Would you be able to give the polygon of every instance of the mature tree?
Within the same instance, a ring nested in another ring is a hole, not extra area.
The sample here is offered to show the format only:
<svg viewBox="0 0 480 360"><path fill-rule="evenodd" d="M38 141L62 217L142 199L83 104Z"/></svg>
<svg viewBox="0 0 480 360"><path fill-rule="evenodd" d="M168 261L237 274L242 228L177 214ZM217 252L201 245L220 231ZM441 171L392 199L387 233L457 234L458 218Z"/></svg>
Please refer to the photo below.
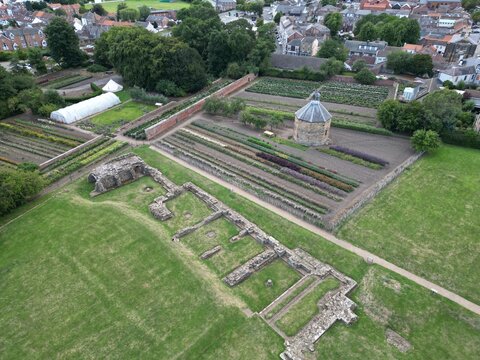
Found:
<svg viewBox="0 0 480 360"><path fill-rule="evenodd" d="M139 11L136 9L131 8L127 8L119 11L119 19L122 21L128 21L133 22L137 21L140 17Z"/></svg>
<svg viewBox="0 0 480 360"><path fill-rule="evenodd" d="M274 22L278 25L282 16L283 16L283 13L280 11L278 11L275 15L273 21L274 19Z"/></svg>
<svg viewBox="0 0 480 360"><path fill-rule="evenodd" d="M346 61L348 54L348 49L339 41L331 39L327 39L322 45L317 54L318 57L325 58L329 58L333 57L341 61Z"/></svg>
<svg viewBox="0 0 480 360"><path fill-rule="evenodd" d="M140 20L145 21L149 15L150 15L151 11L149 7L145 5L138 7L138 9L140 18Z"/></svg>
<svg viewBox="0 0 480 360"><path fill-rule="evenodd" d="M419 24L415 19L399 18L395 16L386 14L374 15L370 14L361 18L356 24L354 32L358 39L373 40L372 35L373 35L372 24L374 27L376 38L386 41L391 46L401 46L405 43L415 43L419 40L420 34L420 28ZM362 28L367 25L367 30Z"/></svg>
<svg viewBox="0 0 480 360"><path fill-rule="evenodd" d="M401 113L403 109L402 104L396 100L389 99L380 104L377 113L377 118L384 128L391 130L395 130L397 127L397 120Z"/></svg>
<svg viewBox="0 0 480 360"><path fill-rule="evenodd" d="M366 61L362 59L359 59L355 61L352 66L352 71L357 72L358 72L363 69L367 67L367 65Z"/></svg>
<svg viewBox="0 0 480 360"><path fill-rule="evenodd" d="M32 171L18 170L2 168L0 171L0 216L6 214L27 201L41 190L44 185L44 180L37 171Z"/></svg>
<svg viewBox="0 0 480 360"><path fill-rule="evenodd" d="M472 15L472 18L473 22L477 23L480 22L480 10L475 11Z"/></svg>
<svg viewBox="0 0 480 360"><path fill-rule="evenodd" d="M480 5L478 0L462 0L462 6L465 10L469 11L475 9L477 5L478 6Z"/></svg>
<svg viewBox="0 0 480 360"><path fill-rule="evenodd" d="M37 48L30 48L28 52L28 56L29 62L32 67L34 67L37 72L37 73L42 74L47 72L47 70L45 62L43 59L43 53L41 49Z"/></svg>
<svg viewBox="0 0 480 360"><path fill-rule="evenodd" d="M123 28L115 27L102 34L96 43L95 59L105 65L114 66L123 77L126 84L152 90L156 89L158 83L163 80L171 81L184 91L195 91L205 86L207 82L207 76L204 64L197 51L175 38L159 37L142 28L136 27Z"/></svg>
<svg viewBox="0 0 480 360"><path fill-rule="evenodd" d="M426 54L415 54L412 58L410 64L410 72L411 72L415 75L422 76L424 75L433 76L433 65L432 58L430 55Z"/></svg>
<svg viewBox="0 0 480 360"><path fill-rule="evenodd" d="M243 6L244 11L256 13L259 16L257 17L261 17L263 13L264 2L261 0L255 0L257 1L253 1L245 3Z"/></svg>
<svg viewBox="0 0 480 360"><path fill-rule="evenodd" d="M344 68L344 63L341 61L337 60L334 58L329 58L326 63L322 64L320 67L320 71L324 73L327 77L331 77L331 76L340 74L343 72Z"/></svg>
<svg viewBox="0 0 480 360"><path fill-rule="evenodd" d="M324 25L330 29L331 36L335 36L339 33L338 32L342 26L343 22L343 18L341 14L339 12L335 12L333 13L328 13L325 17L324 21Z"/></svg>
<svg viewBox="0 0 480 360"><path fill-rule="evenodd" d="M269 23L263 25L257 29L257 39L255 45L250 53L248 57L249 61L253 66L258 67L267 67L271 53L276 49L275 40L275 23Z"/></svg>
<svg viewBox="0 0 480 360"><path fill-rule="evenodd" d="M462 96L454 91L453 90L442 90L436 91L427 95L422 102L427 112L431 118L430 120L432 123L428 128L439 131L443 128L449 130L453 129L456 123L456 117L462 110Z"/></svg>
<svg viewBox="0 0 480 360"><path fill-rule="evenodd" d="M407 133L411 133L418 129L426 126L426 115L425 110L422 104L418 101L414 101L407 104L403 105L403 111L398 115L396 128L394 130Z"/></svg>
<svg viewBox="0 0 480 360"><path fill-rule="evenodd" d="M405 73L409 71L411 67L410 62L411 64L412 55L408 53L398 50L400 51L394 51L387 55L387 69L393 70L395 74L400 74Z"/></svg>
<svg viewBox="0 0 480 360"><path fill-rule="evenodd" d="M55 17L45 29L45 33L48 40L48 47L50 51L50 54L55 61L66 67L73 67L81 65L81 64L85 58L84 54L79 50L79 41L73 27L63 18L59 17Z"/></svg>
<svg viewBox="0 0 480 360"><path fill-rule="evenodd" d="M360 84L371 85L375 83L376 77L374 73L368 69L364 68L358 72L354 77L356 81L360 83Z"/></svg>
<svg viewBox="0 0 480 360"><path fill-rule="evenodd" d="M199 3L195 3L191 7L182 9L178 12L177 17L182 22L173 28L172 32L173 36L178 38L197 50L202 56L205 61L208 56L208 46L211 33L218 31L222 28L222 24L218 15L210 3L206 2L201 2Z"/></svg>
<svg viewBox="0 0 480 360"><path fill-rule="evenodd" d="M229 43L229 34L225 31L218 31L211 34L209 41L208 48L208 65L209 71L213 74L217 76L225 69L230 61L231 57L231 49Z"/></svg>
<svg viewBox="0 0 480 360"><path fill-rule="evenodd" d="M118 22L120 19L120 11L121 11L128 8L128 5L126 3L122 2L117 5L117 9L116 16Z"/></svg>
<svg viewBox="0 0 480 360"><path fill-rule="evenodd" d="M333 5L331 6L336 6L337 4L337 0L322 0L321 3L322 6Z"/></svg>
<svg viewBox="0 0 480 360"><path fill-rule="evenodd" d="M92 9L91 7L91 12L95 13L100 16L106 16L108 13L101 4L93 4Z"/></svg>
<svg viewBox="0 0 480 360"><path fill-rule="evenodd" d="M432 130L425 130L421 129L416 131L413 135L411 140L413 146L416 151L425 151L430 152L435 150L439 147L441 143L440 138L437 132Z"/></svg>
<svg viewBox="0 0 480 360"><path fill-rule="evenodd" d="M376 40L378 35L377 32L375 25L370 22L366 22L362 27L358 34L357 38L362 41L367 41Z"/></svg>

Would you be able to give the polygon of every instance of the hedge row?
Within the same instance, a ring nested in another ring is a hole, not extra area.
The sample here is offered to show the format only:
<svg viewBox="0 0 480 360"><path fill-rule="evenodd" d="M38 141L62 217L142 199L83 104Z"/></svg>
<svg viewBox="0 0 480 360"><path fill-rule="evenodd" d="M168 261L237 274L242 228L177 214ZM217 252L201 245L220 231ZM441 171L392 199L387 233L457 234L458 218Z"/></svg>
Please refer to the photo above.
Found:
<svg viewBox="0 0 480 360"><path fill-rule="evenodd" d="M343 120L333 119L331 124L333 127L349 129L357 131L370 133L379 135L392 136L393 134L392 132L386 129L382 128L378 128L373 126L360 123L351 122Z"/></svg>
<svg viewBox="0 0 480 360"><path fill-rule="evenodd" d="M472 130L468 130L464 132L460 131L446 131L441 133L440 135L443 142L449 144L480 149L480 135Z"/></svg>
<svg viewBox="0 0 480 360"><path fill-rule="evenodd" d="M269 68L260 70L260 75L265 76L291 79L300 80L319 81L323 81L327 80L326 74L322 72L306 71L302 69L298 70L284 70L276 68Z"/></svg>
<svg viewBox="0 0 480 360"><path fill-rule="evenodd" d="M64 97L64 99L67 103L72 104L80 102L98 96L102 94L102 89L94 83L92 82L90 86L93 92L92 93L77 97Z"/></svg>

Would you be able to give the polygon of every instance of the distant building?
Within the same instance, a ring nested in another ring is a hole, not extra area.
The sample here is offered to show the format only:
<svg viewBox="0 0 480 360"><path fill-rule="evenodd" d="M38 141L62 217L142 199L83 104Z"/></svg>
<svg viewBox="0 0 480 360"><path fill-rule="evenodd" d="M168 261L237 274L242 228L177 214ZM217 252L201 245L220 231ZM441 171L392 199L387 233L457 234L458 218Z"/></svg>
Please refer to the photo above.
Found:
<svg viewBox="0 0 480 360"><path fill-rule="evenodd" d="M461 0L426 0L426 4L427 8L431 10L435 10L441 8L447 8L452 9L463 6L461 4Z"/></svg>
<svg viewBox="0 0 480 360"><path fill-rule="evenodd" d="M385 10L390 8L390 2L387 0L362 0L360 4L360 9L363 10L368 10L380 12L384 12Z"/></svg>
<svg viewBox="0 0 480 360"><path fill-rule="evenodd" d="M47 46L47 41L42 29L34 27L29 28L19 28L3 30L0 34L0 51L13 51L35 47L44 48Z"/></svg>
<svg viewBox="0 0 480 360"><path fill-rule="evenodd" d="M232 10L236 9L236 0L216 0L215 5L216 10L219 12L223 12Z"/></svg>

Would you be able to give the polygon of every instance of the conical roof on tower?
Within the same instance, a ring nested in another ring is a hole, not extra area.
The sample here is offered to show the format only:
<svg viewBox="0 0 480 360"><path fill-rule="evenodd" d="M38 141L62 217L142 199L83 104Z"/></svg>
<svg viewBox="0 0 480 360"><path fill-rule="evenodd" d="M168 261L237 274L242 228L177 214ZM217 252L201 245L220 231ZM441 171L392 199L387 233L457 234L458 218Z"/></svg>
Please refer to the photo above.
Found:
<svg viewBox="0 0 480 360"><path fill-rule="evenodd" d="M315 91L312 96L312 100L303 107L296 112L295 115L297 119L303 121L311 123L317 123L326 122L332 118L332 116L324 106L320 102L320 93L317 91Z"/></svg>

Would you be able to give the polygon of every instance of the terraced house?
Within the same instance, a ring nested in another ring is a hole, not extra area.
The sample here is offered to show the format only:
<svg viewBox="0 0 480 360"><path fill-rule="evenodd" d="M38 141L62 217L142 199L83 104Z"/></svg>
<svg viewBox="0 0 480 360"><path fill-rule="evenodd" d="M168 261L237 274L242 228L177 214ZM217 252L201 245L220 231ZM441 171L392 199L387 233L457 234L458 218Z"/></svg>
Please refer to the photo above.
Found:
<svg viewBox="0 0 480 360"><path fill-rule="evenodd" d="M0 51L15 51L21 49L36 47L44 48L47 46L47 42L44 32L39 28L34 27L30 28L26 28L12 29L3 30L0 37Z"/></svg>

